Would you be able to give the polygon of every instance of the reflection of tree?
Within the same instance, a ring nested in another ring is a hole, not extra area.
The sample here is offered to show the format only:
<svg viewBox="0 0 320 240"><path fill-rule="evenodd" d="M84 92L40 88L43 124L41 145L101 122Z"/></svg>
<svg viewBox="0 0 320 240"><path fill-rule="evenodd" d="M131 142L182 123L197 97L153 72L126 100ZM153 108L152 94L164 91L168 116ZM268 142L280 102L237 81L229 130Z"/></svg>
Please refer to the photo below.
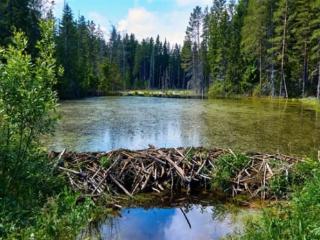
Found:
<svg viewBox="0 0 320 240"><path fill-rule="evenodd" d="M89 239L94 240L98 240L102 239L101 236L100 230L100 226L99 222L91 222L85 229L81 231L80 235L78 236L77 240L84 240Z"/></svg>
<svg viewBox="0 0 320 240"><path fill-rule="evenodd" d="M213 221L222 221L226 219L226 217L229 213L229 212L225 205L223 204L218 204L214 206L215 207L210 208L211 214Z"/></svg>
<svg viewBox="0 0 320 240"><path fill-rule="evenodd" d="M121 231L120 226L120 222L119 217L113 217L109 216L103 221L95 221L90 223L81 233L78 237L77 239L80 240L88 240L86 239L95 240L102 240L106 239L111 240L115 240L120 239L120 235Z"/></svg>
<svg viewBox="0 0 320 240"><path fill-rule="evenodd" d="M107 231L104 231L103 234L103 239L107 239L114 240L120 239L120 235L121 231L120 226L120 221L118 217L114 218L111 218L107 219L106 223Z"/></svg>
<svg viewBox="0 0 320 240"><path fill-rule="evenodd" d="M204 215L207 214L211 214L212 220L214 221L218 221L223 222L227 217L230 213L230 209L227 208L225 204L215 204L215 206L210 206L210 207L202 205L186 204L184 206L180 208L186 215L187 218L189 213L193 211L198 211L202 214ZM192 219L190 222L192 223Z"/></svg>

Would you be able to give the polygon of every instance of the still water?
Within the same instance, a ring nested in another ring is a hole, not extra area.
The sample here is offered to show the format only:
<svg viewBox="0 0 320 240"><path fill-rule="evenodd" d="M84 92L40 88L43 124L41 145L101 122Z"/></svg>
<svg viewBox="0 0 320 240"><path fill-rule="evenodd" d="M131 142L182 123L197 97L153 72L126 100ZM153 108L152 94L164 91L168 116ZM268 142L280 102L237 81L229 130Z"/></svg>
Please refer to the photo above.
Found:
<svg viewBox="0 0 320 240"><path fill-rule="evenodd" d="M201 146L210 147L215 146L244 151L282 152L288 154L293 154L301 156L315 154L320 147L320 113L307 108L299 103L285 102L277 100L213 100L179 99L136 97L102 97L73 101L65 101L60 104L61 119L59 123L54 136L46 140L50 150L60 150L65 149L75 151L107 151L120 148L139 149L147 148L149 144L161 147Z"/></svg>
<svg viewBox="0 0 320 240"><path fill-rule="evenodd" d="M97 225L89 227L82 232L77 239L96 239L119 240L176 240L180 239L187 240L210 240L219 239L235 232L241 232L240 224L236 223L238 222L241 214L235 217L230 214L220 214L215 207L202 207L198 205L194 205L187 208L153 208L149 209L137 208L129 208L121 211L118 216L103 221Z"/></svg>
<svg viewBox="0 0 320 240"><path fill-rule="evenodd" d="M315 155L320 148L320 113L307 108L299 103L286 102L280 101L246 99L240 100L209 100L179 99L136 97L103 97L61 102L59 109L61 117L54 136L45 140L49 150L61 151L65 148L70 151L108 151L119 148L136 149L146 149L149 143L157 147L172 147L195 146L231 148L240 151L280 152L302 156L309 155ZM79 239L145 240L197 239L201 240L218 239L234 231L241 225L241 221L232 221L232 215L227 213L222 216L216 212L217 206L207 207L202 207L195 205L183 213L180 208L157 208L151 209L133 208L123 209L120 214L99 223L94 226L89 225L87 229L79 235Z"/></svg>

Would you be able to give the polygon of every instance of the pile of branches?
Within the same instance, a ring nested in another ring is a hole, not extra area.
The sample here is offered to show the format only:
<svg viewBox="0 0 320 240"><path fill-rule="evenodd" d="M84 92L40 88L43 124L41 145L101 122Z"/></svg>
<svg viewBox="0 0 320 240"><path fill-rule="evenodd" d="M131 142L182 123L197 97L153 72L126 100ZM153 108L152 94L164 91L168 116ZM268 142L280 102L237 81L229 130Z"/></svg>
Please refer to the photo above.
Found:
<svg viewBox="0 0 320 240"><path fill-rule="evenodd" d="M137 193L154 191L159 193L168 190L172 192L178 189L186 189L189 193L194 187L202 188L211 182L210 170L214 165L214 160L226 152L224 149L218 149L206 150L202 148L198 148L156 149L152 147L146 150L136 151L125 150L123 149L106 153L77 153L71 152L51 153L51 157L58 157L60 159L58 168L67 175L71 185L75 190L93 195L100 194L105 192L115 194L122 192L131 197Z"/></svg>
<svg viewBox="0 0 320 240"><path fill-rule="evenodd" d="M272 154L248 154L249 161L247 165L243 168L238 170L237 174L232 181L232 192L233 196L241 194L245 194L250 196L253 198L269 199L281 197L286 197L289 189L281 189L281 187L287 187L290 181L289 176L295 164L299 161L297 158L284 155L280 154L270 155ZM278 192L278 196L275 195L275 189L272 189L272 181L277 179L279 182L274 184L278 191L282 191L282 193ZM281 186L281 181L282 183L285 186Z"/></svg>
<svg viewBox="0 0 320 240"><path fill-rule="evenodd" d="M215 165L216 160L223 155L234 154L231 150L227 150L218 148L209 149L199 148L180 148L158 149L151 146L148 150L133 151L122 149L105 153L87 153L63 152L59 153L55 152L50 153L50 157L58 160L56 166L60 172L66 175L69 180L71 187L76 191L92 196L99 196L105 193L115 195L123 193L131 197L138 193L147 192L167 192L172 194L178 191L185 191L187 194L193 191L206 190L214 180L214 176L219 173ZM280 174L288 174L293 165L298 160L282 155L273 155L251 154L249 163L242 169L238 169L236 174L230 181L230 185L234 196L240 194L248 194L254 197L260 197L264 199L271 197L267 193L267 185L272 178Z"/></svg>

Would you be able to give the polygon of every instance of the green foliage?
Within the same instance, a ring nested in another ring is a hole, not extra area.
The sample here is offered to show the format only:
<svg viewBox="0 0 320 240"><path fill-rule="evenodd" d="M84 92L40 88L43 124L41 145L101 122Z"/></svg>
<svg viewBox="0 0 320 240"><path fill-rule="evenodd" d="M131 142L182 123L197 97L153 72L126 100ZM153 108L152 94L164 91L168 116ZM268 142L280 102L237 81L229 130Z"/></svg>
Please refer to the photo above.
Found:
<svg viewBox="0 0 320 240"><path fill-rule="evenodd" d="M240 0L235 6L231 3L227 4L223 0L214 2L210 15L209 51L210 72L214 85L217 79L227 85L231 85L232 92L258 96L265 95L290 97L295 96L320 96L320 53L319 14L320 2L316 0L309 1L275 0L268 1L264 0ZM229 19L223 17L224 12L228 12Z"/></svg>
<svg viewBox="0 0 320 240"><path fill-rule="evenodd" d="M133 34L129 35L121 35L113 25L109 41L106 41L104 34L100 28L92 21L87 21L82 15L77 19L75 19L71 9L67 3L64 8L63 15L57 30L56 42L57 44L57 55L58 63L63 66L65 70L64 75L60 77L57 86L59 97L64 99L73 98L78 98L87 96L112 94L121 90L143 89L179 89L187 86L181 66L181 51L180 46L176 45L170 46L167 41L161 42L158 36L156 40L152 38L148 38L138 42Z"/></svg>
<svg viewBox="0 0 320 240"><path fill-rule="evenodd" d="M224 83L219 81L220 82L217 82L211 85L209 89L208 95L210 98L214 98L225 97L227 96L227 94Z"/></svg>
<svg viewBox="0 0 320 240"><path fill-rule="evenodd" d="M112 63L110 63L110 61L106 59L102 64L101 67L101 76L99 80L99 85L98 90L100 94L106 93L113 92L121 90L122 87L121 82L121 78L120 71L117 65Z"/></svg>
<svg viewBox="0 0 320 240"><path fill-rule="evenodd" d="M39 147L39 136L50 133L53 128L56 118L56 111L57 101L56 94L52 89L57 80L56 73L61 71L56 64L54 56L55 48L53 31L54 21L45 21L40 23L41 38L36 45L38 53L34 59L26 53L27 45L27 40L24 34L17 31L12 39L12 44L6 48L0 50L0 152L1 159L0 164L0 194L1 198L0 205L0 215L1 219L0 230L0 235L12 239L24 239L28 238L49 239L68 237L69 232L81 224L80 219L86 219L86 212L92 204L87 202L79 207L75 205L77 196L73 196L65 191L54 200L49 200L45 209L39 214L40 209L47 199L59 193L65 183L61 177L55 176L52 170L54 163L48 160L47 156Z"/></svg>
<svg viewBox="0 0 320 240"><path fill-rule="evenodd" d="M29 40L27 48L29 53L33 55L37 54L36 43L40 37L40 30L38 24L40 20L42 4L42 1L38 0L22 0L18 1L6 0L2 0L0 3L0 46L7 46L11 41L12 34L14 31L14 29L21 31L25 33Z"/></svg>
<svg viewBox="0 0 320 240"><path fill-rule="evenodd" d="M250 163L250 159L246 156L241 154L230 154L226 155L223 155L218 158L215 163L215 168L213 172L212 173L213 177L213 181L212 183L213 187L218 189L220 190L227 191L231 189L229 189L231 180L235 177L238 172L245 167Z"/></svg>
<svg viewBox="0 0 320 240"><path fill-rule="evenodd" d="M110 167L111 163L111 159L105 156L103 157L101 157L99 161L100 161L100 163L103 168L107 168Z"/></svg>
<svg viewBox="0 0 320 240"><path fill-rule="evenodd" d="M271 208L264 211L261 217L253 220L252 219L248 222L243 235L238 237L234 237L233 239L258 239L265 240L273 239L277 240L284 239L320 239L320 228L319 224L320 220L320 175L319 166L308 173L311 176L306 183L303 188L295 193L291 201L287 204L285 203L281 204L277 207Z"/></svg>
<svg viewBox="0 0 320 240"><path fill-rule="evenodd" d="M4 189L11 189L16 178L27 169L32 160L28 157L36 152L39 136L46 134L51 130L54 125L56 115L55 111L57 103L56 94L52 90L53 86L56 82L56 72L57 68L53 57L54 53L53 32L53 21L41 22L42 39L37 44L38 56L33 63L31 56L26 53L27 41L23 33L17 32L13 38L12 43L9 47L0 51L0 58L4 60L0 64L0 131L1 135L0 142L0 153L3 158L0 164L1 173L0 177L3 181Z"/></svg>
<svg viewBox="0 0 320 240"><path fill-rule="evenodd" d="M33 224L31 226L21 229L17 228L16 226L10 225L7 226L10 230L7 237L9 239L72 239L76 237L82 227L86 225L95 214L94 203L89 199L83 199L83 202L79 202L80 197L66 189L64 189L61 193L52 198L49 198L43 208L35 211Z"/></svg>
<svg viewBox="0 0 320 240"><path fill-rule="evenodd" d="M262 96L262 90L260 86L261 85L256 85L253 90L252 94L255 98L256 97Z"/></svg>

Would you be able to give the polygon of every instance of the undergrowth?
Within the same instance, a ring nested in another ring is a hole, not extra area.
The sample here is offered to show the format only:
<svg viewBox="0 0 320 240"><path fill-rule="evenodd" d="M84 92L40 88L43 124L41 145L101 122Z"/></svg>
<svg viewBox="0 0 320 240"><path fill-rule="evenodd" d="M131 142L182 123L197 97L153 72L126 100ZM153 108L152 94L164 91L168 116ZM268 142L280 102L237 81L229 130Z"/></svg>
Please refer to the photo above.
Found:
<svg viewBox="0 0 320 240"><path fill-rule="evenodd" d="M248 240L271 240L269 239L278 240L286 239L307 240L320 239L320 166L319 162L309 160L299 164L295 168L296 180L300 179L304 184L296 182L295 191L292 195L290 201L276 204L276 206L270 207L264 210L261 215L258 216L253 219L249 219L242 235L229 237L229 239Z"/></svg>

